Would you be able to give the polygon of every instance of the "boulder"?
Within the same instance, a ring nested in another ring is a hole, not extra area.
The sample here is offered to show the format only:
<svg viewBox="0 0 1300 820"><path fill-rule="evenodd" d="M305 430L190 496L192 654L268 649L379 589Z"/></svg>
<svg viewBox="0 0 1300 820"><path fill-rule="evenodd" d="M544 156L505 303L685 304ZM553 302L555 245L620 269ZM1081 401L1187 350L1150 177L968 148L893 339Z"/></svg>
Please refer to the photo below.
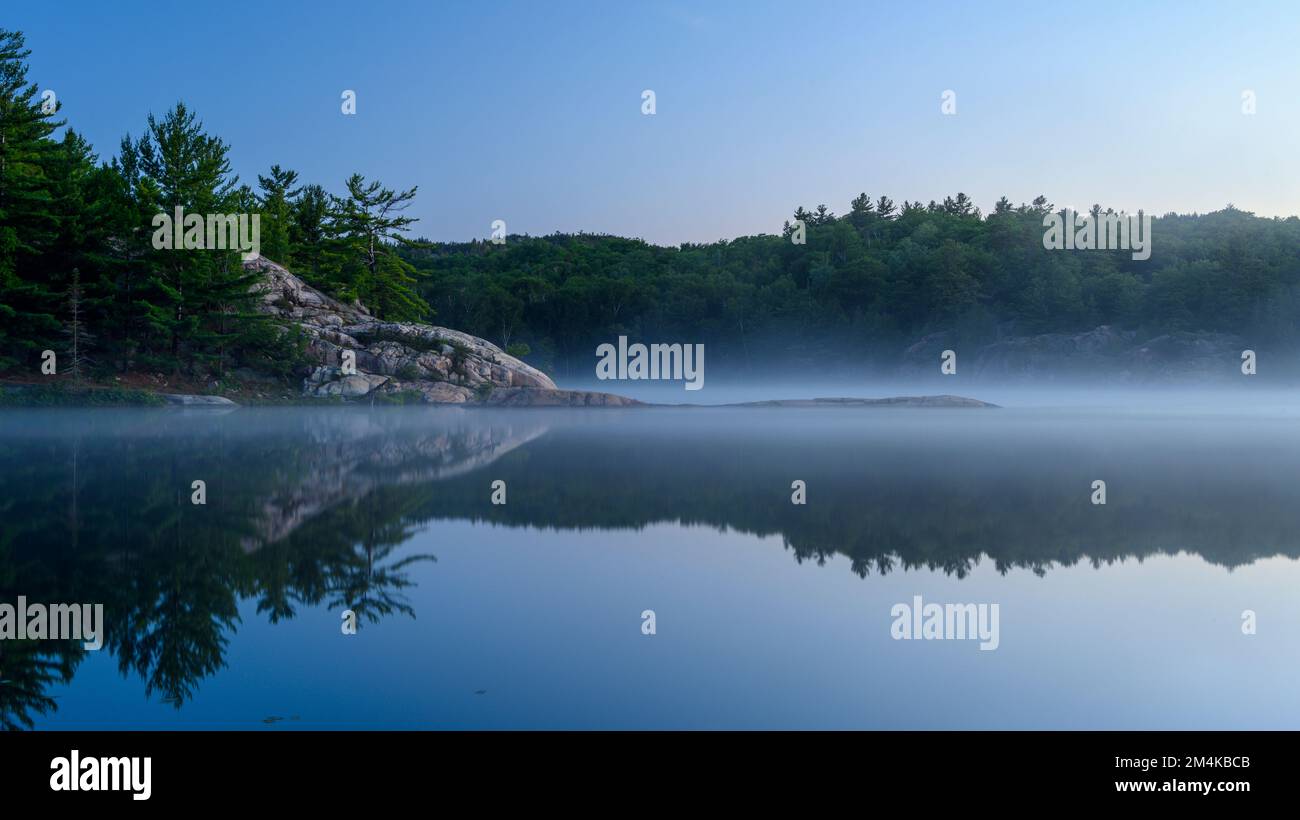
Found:
<svg viewBox="0 0 1300 820"><path fill-rule="evenodd" d="M611 406L634 403L620 397L559 390L547 375L483 339L453 329L410 322L388 322L375 317L360 303L344 303L320 292L277 263L260 256L244 263L245 269L263 274L256 288L260 294L259 310L302 328L308 339L308 354L317 364L301 386L305 396L356 399L392 393L418 394L421 401L439 404L490 404L504 406L544 405L553 406ZM343 373L343 352L355 352L355 372Z"/></svg>

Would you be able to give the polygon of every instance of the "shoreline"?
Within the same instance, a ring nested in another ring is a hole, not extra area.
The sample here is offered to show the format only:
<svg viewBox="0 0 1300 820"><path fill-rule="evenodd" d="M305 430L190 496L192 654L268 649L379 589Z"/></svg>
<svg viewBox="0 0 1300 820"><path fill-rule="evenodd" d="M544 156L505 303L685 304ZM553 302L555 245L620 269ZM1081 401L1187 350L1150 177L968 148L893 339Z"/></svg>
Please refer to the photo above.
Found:
<svg viewBox="0 0 1300 820"><path fill-rule="evenodd" d="M575 390L531 388L498 388L479 401L453 402L429 402L398 394L351 399L339 396L323 397L306 396L269 398L240 396L241 401L215 394L166 392L141 388L94 385L72 385L66 382L40 383L0 382L0 408L78 408L171 407L191 409L234 409L242 407L331 407L400 406L527 409L548 408L756 409L763 408L872 408L895 407L930 408L999 408L997 404L973 398L948 394L875 397L833 397L765 400L716 404L643 402L614 394Z"/></svg>

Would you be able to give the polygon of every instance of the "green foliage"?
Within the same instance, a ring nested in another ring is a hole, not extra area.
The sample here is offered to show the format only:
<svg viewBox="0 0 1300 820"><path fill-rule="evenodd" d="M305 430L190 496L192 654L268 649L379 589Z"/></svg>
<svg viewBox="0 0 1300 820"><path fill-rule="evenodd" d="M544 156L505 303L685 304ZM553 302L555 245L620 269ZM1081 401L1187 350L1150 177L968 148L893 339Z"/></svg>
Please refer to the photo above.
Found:
<svg viewBox="0 0 1300 820"><path fill-rule="evenodd" d="M418 245L404 235L416 219L403 214L413 201L416 188L398 192L354 174L345 182L346 197L331 196L319 184L294 188L298 173L274 165L269 176L258 176L261 193L257 201L265 223L263 255L289 266L308 283L345 302L361 302L377 317L395 322L430 319L432 312L415 288L421 273L397 251Z"/></svg>
<svg viewBox="0 0 1300 820"><path fill-rule="evenodd" d="M1160 333L1176 330L1268 334L1270 339L1300 341L1285 305L1300 304L1300 219L1264 219L1233 208L1202 215L1155 218L1150 260L1133 260L1130 251L1051 251L1043 248L1043 218L1053 207L1041 196L1029 205L1012 206L1005 198L985 217L963 193L929 205L905 201L900 211L887 196L874 200L864 194L852 200L849 213L838 218L825 207L795 210L806 226L806 245L791 243L792 222L779 234L668 248L619 237L585 234L511 238L503 246L481 241L402 250L426 276L418 287L444 324L487 338L507 348L519 340L562 374L587 371L596 346L622 335L645 340L705 343L714 363L765 364L776 358L888 362L919 337L938 330L954 332L961 341L989 341L1004 335L1083 331L1105 324Z"/></svg>
<svg viewBox="0 0 1300 820"><path fill-rule="evenodd" d="M257 216L262 255L297 269L306 280L341 298L362 300L378 317L395 320L428 318L430 309L414 288L419 274L395 249L412 243L404 235L415 218L403 215L416 190L395 191L353 174L344 197L332 197L319 185L298 185L298 173L274 164L253 191L230 172L229 146L211 133L182 102L158 117L149 114L143 136L122 138L116 157L101 165L88 142L69 129L57 140L53 133L64 124L43 108L36 84L28 82L24 35L0 29L0 375L34 375L42 350L56 350L61 373L70 364L78 378L89 368L108 373L150 369L197 380L226 381L229 370L246 367L289 380L305 362L306 339L256 309L258 273L245 269L237 247L214 247L207 223L218 215ZM191 226L170 229L162 217L175 218L176 210L202 221L199 243L173 241ZM93 344L94 361L83 353Z"/></svg>
<svg viewBox="0 0 1300 820"><path fill-rule="evenodd" d="M386 393L380 393L375 395L374 399L375 403L387 405L413 405L423 403L424 399L423 395L419 391L413 390L403 390Z"/></svg>
<svg viewBox="0 0 1300 820"><path fill-rule="evenodd" d="M378 181L369 183L359 174L353 174L346 182L347 197L332 199L327 232L334 240L328 248L327 267L344 293L362 301L377 317L394 321L423 319L429 314L429 307L413 288L419 272L397 253L397 249L413 244L404 235L416 218L402 214L413 201L417 188L399 192L383 187Z"/></svg>
<svg viewBox="0 0 1300 820"><path fill-rule="evenodd" d="M1128 251L1045 251L1042 219L1054 209L1044 196L1016 207L1004 196L986 217L964 192L926 204L858 194L841 217L825 205L794 210L806 242L796 245L796 225L788 220L780 233L668 248L619 237L583 234L439 244L409 238L415 189L393 189L353 173L339 197L276 164L250 189L231 174L226 143L209 133L183 103L148 121L144 135L124 138L115 157L102 164L86 141L47 112L28 74L23 35L0 29L0 373L35 373L41 350L58 350L62 369L75 341L94 342L92 368L111 373L148 368L223 382L231 369L248 367L290 378L303 362L304 341L258 312L250 289L258 276L245 270L236 250L154 248L154 218L180 207L188 214L260 214L264 253L339 300L360 302L385 320L430 320L476 334L561 375L589 373L595 348L622 335L645 340L707 344L713 364L767 367L774 361L894 361L901 348L934 331L947 331L955 342L989 341L1006 335L1082 331L1105 323L1159 333L1182 331L1248 333L1257 341L1300 345L1294 314L1300 302L1300 218L1264 219L1231 207L1205 215L1167 215L1154 221L1151 259L1134 261ZM452 344L458 372L465 351Z"/></svg>
<svg viewBox="0 0 1300 820"><path fill-rule="evenodd" d="M143 342L157 360L159 352L175 370L193 372L200 369L219 374L235 359L235 350L246 346L265 320L252 311L257 274L245 271L236 249L156 248L151 232L149 246L140 248L142 262L150 274L137 298L147 329ZM180 102L160 120L150 114L147 134L134 143L124 139L122 165L140 169L133 185L135 196L159 213L170 214L180 207L187 214L249 213L253 204L247 190L239 188L229 169L228 148L220 139L206 134L194 115Z"/></svg>
<svg viewBox="0 0 1300 820"><path fill-rule="evenodd" d="M63 271L48 270L43 256L58 240L60 224L55 196L59 173L68 174L70 169L59 165L59 144L49 137L62 123L44 110L36 84L27 81L25 38L21 33L0 29L0 370L28 361L40 350L52 346L59 332L56 314Z"/></svg>
<svg viewBox="0 0 1300 820"><path fill-rule="evenodd" d="M294 210L294 200L301 196L301 190L293 188L298 176L296 172L273 165L269 176L258 176L260 193L258 199L259 212L261 216L261 254L288 265L297 222Z"/></svg>
<svg viewBox="0 0 1300 820"><path fill-rule="evenodd" d="M420 368L413 364L408 362L400 367L395 374L400 381L414 381L422 378L422 372Z"/></svg>
<svg viewBox="0 0 1300 820"><path fill-rule="evenodd" d="M291 201L290 250L288 258L284 260L292 270L306 281L319 287L328 287L328 271L327 266L329 235L330 196L321 185L308 185L299 188ZM277 259L268 253L268 258Z"/></svg>
<svg viewBox="0 0 1300 820"><path fill-rule="evenodd" d="M165 400L155 393L132 388L114 387L92 388L71 387L61 381L47 385L10 385L0 388L0 407L66 407L109 406L160 406L165 404Z"/></svg>

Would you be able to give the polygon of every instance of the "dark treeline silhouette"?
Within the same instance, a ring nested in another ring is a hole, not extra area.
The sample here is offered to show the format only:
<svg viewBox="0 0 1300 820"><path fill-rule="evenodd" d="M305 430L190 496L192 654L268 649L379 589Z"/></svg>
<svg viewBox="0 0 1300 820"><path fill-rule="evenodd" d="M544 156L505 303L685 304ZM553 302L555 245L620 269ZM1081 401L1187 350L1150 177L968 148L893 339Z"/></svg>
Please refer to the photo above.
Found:
<svg viewBox="0 0 1300 820"><path fill-rule="evenodd" d="M1205 215L1167 215L1153 220L1150 260L1133 260L1131 251L1062 251L1043 248L1043 217L1056 209L1041 196L1029 205L1012 206L1005 198L985 216L962 193L941 203L895 205L885 196L873 202L863 193L840 218L821 208L794 214L806 224L805 244L792 242L790 222L783 233L667 248L618 237L590 235L512 237L503 245L481 242L414 248L405 252L422 272L419 289L444 323L503 344L526 344L543 367L586 369L596 345L622 334L639 339L706 343L713 361L753 366L827 358L894 363L901 348L928 333L943 330L964 343L986 343L1010 335L1085 331L1104 324L1161 334L1175 331L1249 333L1251 339L1294 346L1298 340L1294 316L1300 304L1300 219L1264 219L1231 207Z"/></svg>
<svg viewBox="0 0 1300 820"><path fill-rule="evenodd" d="M418 318L429 310L412 288L411 267L393 251L413 218L402 215L416 190L394 191L355 174L347 179L343 196L328 195L320 185L298 185L296 174L273 165L254 190L230 171L229 145L206 131L196 115L180 102L161 116L148 115L142 135L123 137L115 155L102 163L90 144L58 116L59 106L43 98L36 83L29 81L24 35L0 29L0 374L34 374L42 351L55 350L73 376L148 370L223 381L241 366L287 378L303 367L301 339L253 308L256 275L245 270L234 241L252 236L251 215L258 214L261 254L292 265L338 296L362 300L381 318ZM190 238L185 224L182 246L158 238L176 235L154 220L161 215L173 219L179 213L205 220ZM243 214L249 218L247 233L208 237L207 217Z"/></svg>
<svg viewBox="0 0 1300 820"><path fill-rule="evenodd" d="M147 368L221 380L241 366L287 378L303 368L297 338L250 309L249 279L234 251L154 249L152 219L158 213L259 213L263 253L337 298L359 300L384 319L430 321L482 336L552 372L587 374L596 346L621 334L645 340L707 343L712 363L765 367L776 361L893 361L902 346L932 331L947 330L954 342L981 343L1011 335L1083 331L1105 324L1163 334L1175 331L1249 333L1252 342L1296 346L1300 288L1300 218L1261 218L1233 207L1203 215L1165 215L1154 220L1150 260L1134 260L1127 250L1072 252L1043 249L1043 218L1057 208L1044 197L1017 206L1003 197L986 215L964 194L925 204L860 194L839 217L824 205L794 212L807 234L796 244L797 222L787 221L781 233L670 247L605 235L509 236L505 242L436 243L407 238L415 219L406 215L417 189L391 189L353 174L338 196L277 164L248 186L229 173L228 148L181 103L160 117L148 116L141 136L124 138L115 155L102 163L84 139L57 118L28 79L23 35L0 30L0 373L32 372L45 348L76 357L77 369L100 374Z"/></svg>

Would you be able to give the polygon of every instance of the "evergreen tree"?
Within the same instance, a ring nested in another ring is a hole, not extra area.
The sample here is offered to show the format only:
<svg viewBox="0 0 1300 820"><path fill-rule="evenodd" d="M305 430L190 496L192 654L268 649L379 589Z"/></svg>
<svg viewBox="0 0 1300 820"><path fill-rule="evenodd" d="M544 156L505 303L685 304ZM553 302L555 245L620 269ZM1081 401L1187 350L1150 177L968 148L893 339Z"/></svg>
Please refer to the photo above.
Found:
<svg viewBox="0 0 1300 820"><path fill-rule="evenodd" d="M346 181L347 197L334 199L330 233L339 240L336 250L342 282L347 283L349 295L360 300L379 317L391 320L420 319L429 314L429 306L413 288L420 272L397 252L397 248L417 245L404 235L417 219L403 214L414 199L417 188L399 192L384 187L377 181L367 184L362 174L354 174Z"/></svg>
<svg viewBox="0 0 1300 820"><path fill-rule="evenodd" d="M21 33L0 29L0 371L32 361L32 352L51 347L60 327L56 317L59 299L43 269L43 256L56 239L59 226L54 210L51 174L58 145L49 136L64 123L53 118L57 110L47 110L34 83L28 83L26 60L30 53Z"/></svg>
<svg viewBox="0 0 1300 820"><path fill-rule="evenodd" d="M166 231L176 232L176 226L163 222L148 236L152 248L143 254L151 274L140 300L147 325L163 344L151 344L153 362L170 365L175 373L203 365L221 374L244 329L260 321L251 311L257 274L244 271L237 249L208 248L203 226L195 227L192 239L190 225L181 225L184 247L174 247L175 241L166 241L163 248L154 247L156 239L167 240ZM213 214L251 215L257 203L248 187L240 187L230 171L227 145L217 137L210 136L183 103L179 103L160 120L150 114L147 133L133 144L126 140L120 167L138 168L140 178L135 187L136 195L160 214L171 218L180 207L187 222Z"/></svg>
<svg viewBox="0 0 1300 820"><path fill-rule="evenodd" d="M285 265L289 264L295 219L293 200L299 196L300 190L293 188L299 176L294 171L283 169L278 165L272 165L269 177L258 175L260 194L257 202L261 216L261 254L267 258Z"/></svg>
<svg viewBox="0 0 1300 820"><path fill-rule="evenodd" d="M326 287L325 268L328 249L331 214L331 202L329 194L319 184L305 185L298 190L298 195L291 201L292 217L290 236L291 256L287 263L293 271L317 287Z"/></svg>

